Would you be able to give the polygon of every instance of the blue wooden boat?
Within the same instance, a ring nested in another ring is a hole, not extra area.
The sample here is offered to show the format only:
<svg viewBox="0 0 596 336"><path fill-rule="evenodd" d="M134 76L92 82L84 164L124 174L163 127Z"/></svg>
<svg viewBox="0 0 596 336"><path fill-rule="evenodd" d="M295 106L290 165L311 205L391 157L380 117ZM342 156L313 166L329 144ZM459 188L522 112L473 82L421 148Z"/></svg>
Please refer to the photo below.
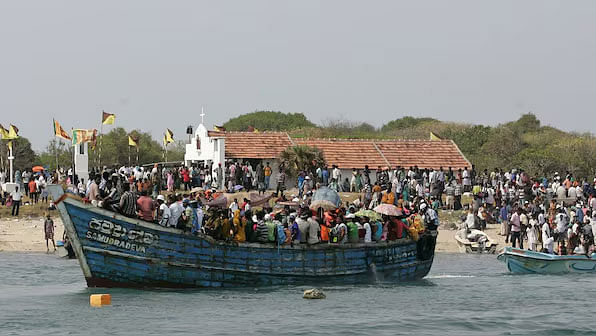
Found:
<svg viewBox="0 0 596 336"><path fill-rule="evenodd" d="M498 260L505 262L510 272L521 274L554 274L577 273L596 273L596 255L593 254L591 259L584 255L568 255L562 256L509 247L505 247L498 255Z"/></svg>
<svg viewBox="0 0 596 336"><path fill-rule="evenodd" d="M429 271L433 262L436 239L436 232L422 235L418 242L404 239L389 243L332 245L328 244L287 246L247 243L236 243L217 241L208 236L187 234L177 229L162 227L156 224L126 217L82 202L75 197L64 193L60 186L48 186L53 198L59 202L57 206L89 287L164 287L169 288L226 287L321 283L325 282L356 283L376 281L405 281L423 278Z"/></svg>

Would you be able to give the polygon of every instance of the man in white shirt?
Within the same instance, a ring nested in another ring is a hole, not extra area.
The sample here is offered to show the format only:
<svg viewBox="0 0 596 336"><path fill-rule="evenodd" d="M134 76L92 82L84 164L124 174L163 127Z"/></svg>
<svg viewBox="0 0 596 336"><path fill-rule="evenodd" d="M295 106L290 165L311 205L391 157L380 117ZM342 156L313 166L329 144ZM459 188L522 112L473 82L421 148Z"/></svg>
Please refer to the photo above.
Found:
<svg viewBox="0 0 596 336"><path fill-rule="evenodd" d="M233 199L235 200L230 204L229 208L232 214L236 213L234 212L239 209L239 207L237 199Z"/></svg>
<svg viewBox="0 0 596 336"><path fill-rule="evenodd" d="M171 216L171 213L169 208L165 203L165 199L163 195L158 195L157 197L157 201L159 205L157 219L158 217L158 224L162 226L166 227L168 223Z"/></svg>
<svg viewBox="0 0 596 336"><path fill-rule="evenodd" d="M12 199L13 203L12 210L12 216L17 216L19 215L19 211L22 198L22 192L20 191L18 186L16 186L14 191L11 194Z"/></svg>
<svg viewBox="0 0 596 336"><path fill-rule="evenodd" d="M178 222L181 216L184 211L184 207L182 205L182 200L181 196L172 196L172 202L169 207L170 211L170 219L167 226L176 228L178 224Z"/></svg>

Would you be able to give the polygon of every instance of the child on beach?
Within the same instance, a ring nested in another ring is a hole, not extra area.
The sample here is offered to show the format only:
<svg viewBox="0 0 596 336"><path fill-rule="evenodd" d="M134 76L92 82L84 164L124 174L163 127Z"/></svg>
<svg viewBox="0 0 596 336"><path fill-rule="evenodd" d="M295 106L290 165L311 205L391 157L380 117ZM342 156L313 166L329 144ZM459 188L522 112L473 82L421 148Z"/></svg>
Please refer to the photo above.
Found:
<svg viewBox="0 0 596 336"><path fill-rule="evenodd" d="M46 244L47 249L47 253L49 253L49 240L51 240L54 248L54 251L56 251L56 247L54 239L54 223L50 216L50 214L47 214L46 219L44 222L44 229Z"/></svg>

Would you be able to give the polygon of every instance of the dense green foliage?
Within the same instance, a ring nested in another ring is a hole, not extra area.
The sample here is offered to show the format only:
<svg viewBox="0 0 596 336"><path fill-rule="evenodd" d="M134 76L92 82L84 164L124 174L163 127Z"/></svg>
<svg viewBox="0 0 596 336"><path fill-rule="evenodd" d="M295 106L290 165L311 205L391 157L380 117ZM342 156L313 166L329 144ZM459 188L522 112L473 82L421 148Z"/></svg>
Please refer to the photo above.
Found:
<svg viewBox="0 0 596 336"><path fill-rule="evenodd" d="M37 157L35 153L32 149L30 141L26 138L20 137L19 138L12 140L13 148L13 154L15 158L13 165L15 170L21 170L21 171L25 168L30 168L38 163ZM0 164L2 164L4 169L8 171L9 163L7 159L9 155L7 145L9 141L7 140L0 140Z"/></svg>
<svg viewBox="0 0 596 336"><path fill-rule="evenodd" d="M314 127L315 125L311 122L301 113L286 113L271 111L256 111L254 112L238 116L227 121L223 126L228 131L247 131L251 126L258 130L279 131L286 131L306 127Z"/></svg>
<svg viewBox="0 0 596 336"><path fill-rule="evenodd" d="M536 176L548 176L556 171L562 172L569 171L580 177L588 178L596 176L596 138L591 134L579 134L569 133L547 126L543 126L534 114L529 113L523 115L517 120L493 127L489 126L444 122L431 118L404 117L389 122L378 129L366 123L357 123L346 121L330 121L321 126L290 128L289 134L294 137L329 138L407 139L415 139L428 140L431 132L444 139L453 140L464 154L479 170L500 168L504 169L521 168ZM261 130L278 130L262 127Z"/></svg>
<svg viewBox="0 0 596 336"><path fill-rule="evenodd" d="M284 167L287 174L294 177L300 171L306 171L314 173L315 169L320 166L325 165L325 160L322 151L317 148L304 145L298 145L289 147L280 154L280 160Z"/></svg>

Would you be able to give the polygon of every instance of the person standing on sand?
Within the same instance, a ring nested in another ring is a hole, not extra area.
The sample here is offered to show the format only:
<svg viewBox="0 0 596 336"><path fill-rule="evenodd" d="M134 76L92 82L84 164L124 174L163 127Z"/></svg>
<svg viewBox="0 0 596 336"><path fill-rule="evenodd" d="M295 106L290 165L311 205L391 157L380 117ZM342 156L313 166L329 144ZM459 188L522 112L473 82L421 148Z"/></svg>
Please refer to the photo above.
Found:
<svg viewBox="0 0 596 336"><path fill-rule="evenodd" d="M47 252L48 254L49 252L49 240L51 240L53 244L54 251L56 251L56 247L54 239L54 223L49 214L48 213L44 222L44 233L46 242Z"/></svg>
<svg viewBox="0 0 596 336"><path fill-rule="evenodd" d="M12 213L11 211L12 216L17 216L19 215L19 211L22 198L22 192L19 191L19 187L15 185L15 189L16 190L11 193L12 203Z"/></svg>

